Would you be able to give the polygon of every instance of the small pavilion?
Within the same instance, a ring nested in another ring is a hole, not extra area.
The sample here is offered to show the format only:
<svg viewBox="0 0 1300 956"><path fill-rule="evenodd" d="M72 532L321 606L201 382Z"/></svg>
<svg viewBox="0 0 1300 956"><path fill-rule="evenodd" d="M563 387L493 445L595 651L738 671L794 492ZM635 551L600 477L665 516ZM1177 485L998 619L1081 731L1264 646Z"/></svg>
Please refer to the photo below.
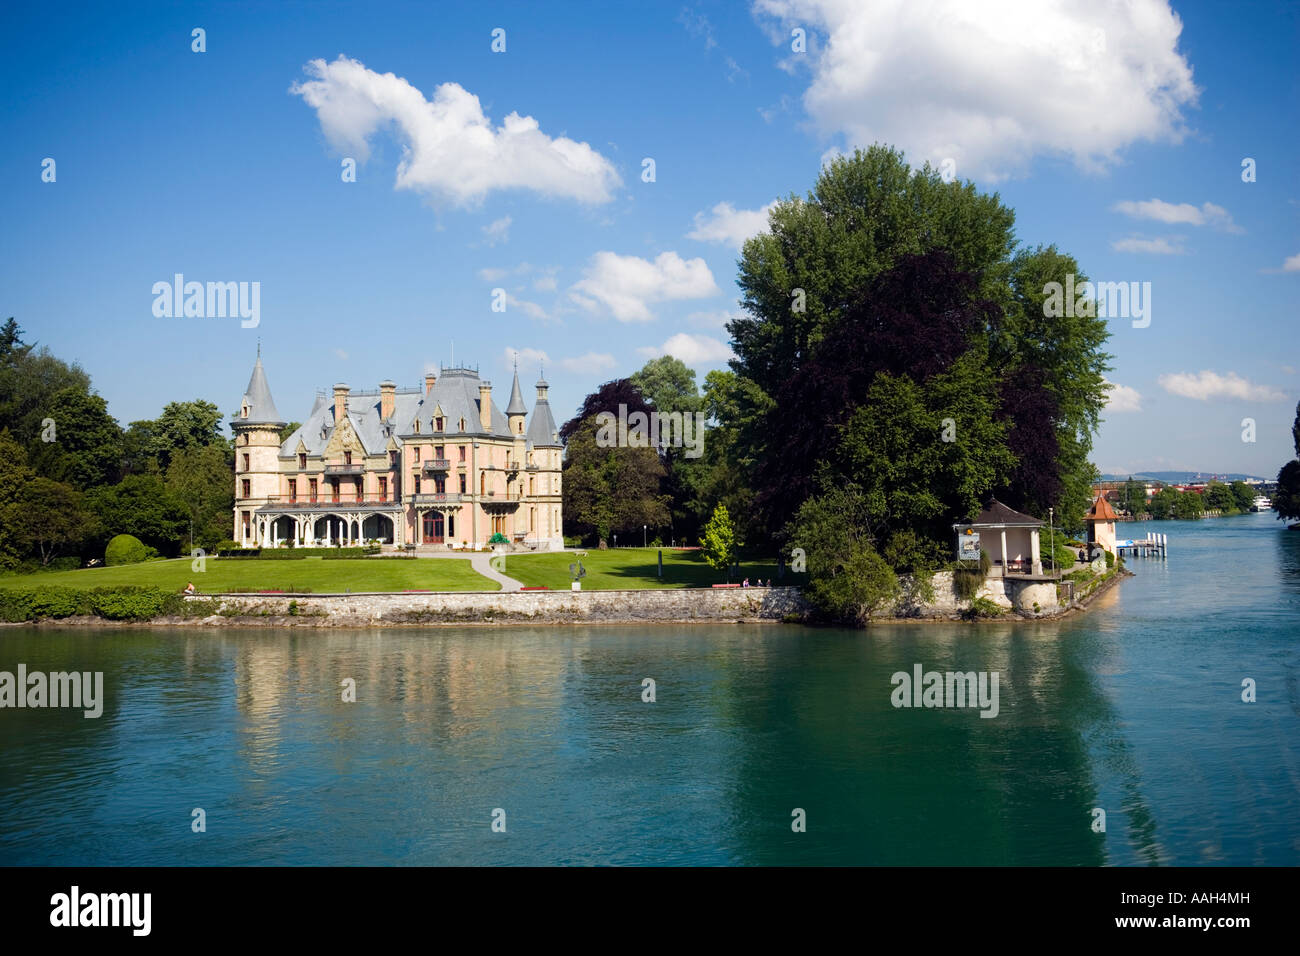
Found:
<svg viewBox="0 0 1300 956"><path fill-rule="evenodd" d="M1019 573L1041 576L1043 572L1040 550L1040 531L1042 522L1034 517L1018 512L993 498L976 517L953 526L957 539L957 552L960 559L978 558L980 549L988 553L992 562L991 575L1000 576Z"/></svg>
<svg viewBox="0 0 1300 956"><path fill-rule="evenodd" d="M1088 530L1087 539L1089 545L1115 554L1117 549L1117 539L1116 528L1117 514L1104 496L1100 495L1095 500L1085 518Z"/></svg>

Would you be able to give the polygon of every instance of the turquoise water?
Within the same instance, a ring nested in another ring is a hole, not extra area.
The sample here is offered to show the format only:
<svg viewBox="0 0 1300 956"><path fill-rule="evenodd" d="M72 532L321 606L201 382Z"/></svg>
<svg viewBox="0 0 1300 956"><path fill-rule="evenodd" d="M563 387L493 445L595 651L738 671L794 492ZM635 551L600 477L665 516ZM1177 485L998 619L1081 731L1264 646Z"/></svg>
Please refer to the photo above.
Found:
<svg viewBox="0 0 1300 956"><path fill-rule="evenodd" d="M864 632L779 626L339 630L0 629L0 670L103 670L107 700L99 720L66 710L0 709L0 863L11 864L1168 864L1297 865L1300 853L1300 538L1267 515L1150 525L1170 537L1170 558L1130 560L1136 575L1102 598L1091 613L1055 623L879 626ZM999 672L999 714L988 720L973 709L894 708L891 674L929 669ZM341 701L343 678L356 680L357 703ZM1256 681L1257 703L1241 702L1243 678ZM1093 807L1106 810L1106 832L1092 832ZM642 702L642 679L656 681L656 702ZM206 833L190 830L195 807L206 813ZM806 833L790 828L795 807L806 813ZM505 833L491 830L497 808L505 810Z"/></svg>

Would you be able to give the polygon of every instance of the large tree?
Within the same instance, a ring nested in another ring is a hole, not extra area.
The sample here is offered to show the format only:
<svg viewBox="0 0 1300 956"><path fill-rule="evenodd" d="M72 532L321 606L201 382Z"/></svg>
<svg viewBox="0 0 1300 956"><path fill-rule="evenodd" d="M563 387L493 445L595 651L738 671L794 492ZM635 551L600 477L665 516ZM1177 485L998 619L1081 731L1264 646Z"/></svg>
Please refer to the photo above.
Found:
<svg viewBox="0 0 1300 956"><path fill-rule="evenodd" d="M1097 470L1087 460L1104 401L1106 322L1081 310L1063 320L1049 316L1045 307L1047 282L1086 281L1073 259L1048 246L1016 252L1013 211L968 184L945 183L934 169L912 170L893 149L874 147L826 165L809 196L776 204L769 217L769 231L745 241L738 281L746 314L728 324L737 358L732 370L752 388L739 388L738 460L752 461L751 481L765 530L776 531L810 493L815 468L837 436L831 429L844 424L876 374L887 373L921 384L969 352L984 357L980 395L996 392L991 413L1007 429L1003 442L1014 458L1011 468L995 472L989 489L1015 506L1040 514L1055 505L1068 525L1081 525Z"/></svg>
<svg viewBox="0 0 1300 956"><path fill-rule="evenodd" d="M669 526L671 517L662 485L667 472L655 447L638 447L605 441L599 419L603 412L618 417L621 405L627 406L627 414L652 411L642 394L627 378L608 382L586 397L577 415L561 426L560 433L565 442L563 521L571 532L606 542L614 533L640 530L643 525L660 530Z"/></svg>
<svg viewBox="0 0 1300 956"><path fill-rule="evenodd" d="M116 485L96 487L87 493L86 505L97 519L97 544L101 546L114 536L120 534L131 534L160 551L172 555L177 554L189 527L189 513L184 503L175 496L160 477L153 475L129 475Z"/></svg>
<svg viewBox="0 0 1300 956"><path fill-rule="evenodd" d="M102 397L75 387L64 387L50 397L45 425L37 439L29 444L29 460L34 470L48 478L69 483L82 490L99 485L112 483L120 479L123 451L122 432L116 420L108 413L107 404Z"/></svg>
<svg viewBox="0 0 1300 956"><path fill-rule="evenodd" d="M22 546L28 550L35 550L42 565L47 565L54 558L71 551L93 533L93 517L84 507L81 492L67 484L42 477L34 477L23 486L15 511L14 532Z"/></svg>
<svg viewBox="0 0 1300 956"><path fill-rule="evenodd" d="M186 508L190 519L189 531L191 548L196 545L209 549L230 536L230 516L234 505L233 486L233 472L223 449L214 445L184 449L174 455L166 474L166 486Z"/></svg>
<svg viewBox="0 0 1300 956"><path fill-rule="evenodd" d="M1298 403L1292 430L1293 442L1296 458L1283 465L1277 476L1277 487L1272 496L1272 507L1280 520L1300 519L1300 403Z"/></svg>

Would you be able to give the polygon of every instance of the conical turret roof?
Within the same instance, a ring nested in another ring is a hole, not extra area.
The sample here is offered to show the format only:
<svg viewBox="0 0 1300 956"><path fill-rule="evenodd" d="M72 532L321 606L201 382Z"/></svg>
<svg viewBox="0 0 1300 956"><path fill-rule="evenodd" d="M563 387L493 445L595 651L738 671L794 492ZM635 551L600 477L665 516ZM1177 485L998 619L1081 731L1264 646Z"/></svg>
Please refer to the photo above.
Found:
<svg viewBox="0 0 1300 956"><path fill-rule="evenodd" d="M514 374L511 396L506 411L507 416L520 415L527 415L527 409L522 396L517 370L517 367Z"/></svg>
<svg viewBox="0 0 1300 956"><path fill-rule="evenodd" d="M243 399L248 408L248 413L239 419L240 424L267 424L282 425L286 424L278 412L273 401L262 363L259 354Z"/></svg>

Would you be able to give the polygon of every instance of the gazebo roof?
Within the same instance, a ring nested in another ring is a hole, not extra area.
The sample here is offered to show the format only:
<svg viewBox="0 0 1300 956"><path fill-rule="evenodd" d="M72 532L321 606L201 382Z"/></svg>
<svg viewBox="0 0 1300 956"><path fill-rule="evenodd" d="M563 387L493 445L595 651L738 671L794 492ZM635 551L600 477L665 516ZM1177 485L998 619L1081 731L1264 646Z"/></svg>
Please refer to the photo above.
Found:
<svg viewBox="0 0 1300 956"><path fill-rule="evenodd" d="M954 528L969 527L1041 527L1042 521L1033 517L1019 512L994 499L990 499L989 503L977 516L954 526Z"/></svg>
<svg viewBox="0 0 1300 956"><path fill-rule="evenodd" d="M1119 519L1116 513L1104 496L1099 496L1094 502L1091 508L1087 514L1085 520L1096 521L1115 521Z"/></svg>

